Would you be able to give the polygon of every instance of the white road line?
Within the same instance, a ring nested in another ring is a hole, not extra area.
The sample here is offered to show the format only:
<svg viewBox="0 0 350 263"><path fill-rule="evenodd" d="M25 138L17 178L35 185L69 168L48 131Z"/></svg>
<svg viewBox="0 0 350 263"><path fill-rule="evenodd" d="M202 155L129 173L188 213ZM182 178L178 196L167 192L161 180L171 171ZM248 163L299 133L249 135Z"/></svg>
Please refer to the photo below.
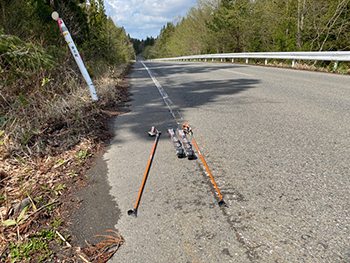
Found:
<svg viewBox="0 0 350 263"><path fill-rule="evenodd" d="M238 74L239 75L243 75L247 76L254 77L253 75L239 72L226 69L221 69L222 71L226 71L232 73Z"/></svg>
<svg viewBox="0 0 350 263"><path fill-rule="evenodd" d="M179 119L183 119L182 118L180 114L177 110L173 110L171 106L174 105L170 98L156 78L155 78L153 74L143 62L141 61L142 64L147 71L153 81L159 92L169 110L170 113L174 119L177 123L178 124L180 124L176 117L175 112L179 117Z"/></svg>

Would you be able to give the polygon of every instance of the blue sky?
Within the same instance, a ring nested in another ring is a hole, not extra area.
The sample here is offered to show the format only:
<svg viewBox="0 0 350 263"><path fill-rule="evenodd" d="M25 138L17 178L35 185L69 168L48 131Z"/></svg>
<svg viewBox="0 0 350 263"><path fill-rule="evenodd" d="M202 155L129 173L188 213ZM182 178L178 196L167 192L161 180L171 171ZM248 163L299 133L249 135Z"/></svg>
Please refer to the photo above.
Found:
<svg viewBox="0 0 350 263"><path fill-rule="evenodd" d="M162 26L180 16L185 16L187 12L191 7L196 5L196 0L105 0L105 7L107 15L113 19L118 26L123 26L128 34L133 38L144 39L148 36L157 37Z"/></svg>

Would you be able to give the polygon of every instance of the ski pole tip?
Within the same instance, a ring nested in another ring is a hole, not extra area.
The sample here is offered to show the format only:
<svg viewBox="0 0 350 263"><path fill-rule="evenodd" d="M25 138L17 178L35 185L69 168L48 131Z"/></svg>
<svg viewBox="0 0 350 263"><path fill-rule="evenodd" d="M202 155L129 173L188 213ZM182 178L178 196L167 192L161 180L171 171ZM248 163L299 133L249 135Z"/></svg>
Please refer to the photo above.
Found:
<svg viewBox="0 0 350 263"><path fill-rule="evenodd" d="M224 200L222 198L222 200L218 202L220 203L218 203L220 207L228 207L228 206Z"/></svg>
<svg viewBox="0 0 350 263"><path fill-rule="evenodd" d="M129 216L137 217L137 210L135 209L130 209L132 210L128 210L128 212L127 212Z"/></svg>

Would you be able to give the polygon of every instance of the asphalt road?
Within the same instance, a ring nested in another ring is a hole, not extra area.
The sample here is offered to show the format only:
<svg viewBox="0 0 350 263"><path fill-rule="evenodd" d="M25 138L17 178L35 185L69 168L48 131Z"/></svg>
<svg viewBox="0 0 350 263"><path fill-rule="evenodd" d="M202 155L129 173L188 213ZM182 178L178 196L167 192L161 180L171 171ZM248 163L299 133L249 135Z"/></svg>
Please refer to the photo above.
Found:
<svg viewBox="0 0 350 263"><path fill-rule="evenodd" d="M85 221L75 225L76 231L86 236L91 232L112 226L124 237L126 242L110 262L350 262L350 177L349 159L350 147L350 97L349 76L283 69L241 65L198 63L168 63L144 62L171 100L170 106L179 122L187 122L192 126L196 139L228 206L224 208L218 207L219 198L199 158L195 160L178 159L166 130L167 124L177 125L149 74L141 62L137 62L129 76L134 100L131 104L131 112L117 118L114 125L116 135L109 148L92 172L92 178L103 189L93 195L76 217L80 219L86 215ZM127 211L134 207L154 141L147 133L154 124L162 133L136 218L127 215Z"/></svg>

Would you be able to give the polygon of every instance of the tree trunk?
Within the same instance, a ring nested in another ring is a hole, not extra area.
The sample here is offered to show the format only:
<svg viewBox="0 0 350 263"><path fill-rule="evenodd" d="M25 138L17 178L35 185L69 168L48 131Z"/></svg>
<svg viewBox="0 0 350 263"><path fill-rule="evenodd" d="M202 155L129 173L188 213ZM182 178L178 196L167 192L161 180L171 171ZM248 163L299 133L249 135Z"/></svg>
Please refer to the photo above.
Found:
<svg viewBox="0 0 350 263"><path fill-rule="evenodd" d="M300 50L301 49L303 45L302 34L303 36L304 20L305 16L306 0L298 0L298 13L297 30L297 46Z"/></svg>
<svg viewBox="0 0 350 263"><path fill-rule="evenodd" d="M2 17L0 19L1 24L5 25L3 26L6 27L7 23L4 23L5 20L6 22L6 15L5 8L6 10L5 5L5 0L0 0L1 7ZM7 31L7 28L4 28L5 32Z"/></svg>

